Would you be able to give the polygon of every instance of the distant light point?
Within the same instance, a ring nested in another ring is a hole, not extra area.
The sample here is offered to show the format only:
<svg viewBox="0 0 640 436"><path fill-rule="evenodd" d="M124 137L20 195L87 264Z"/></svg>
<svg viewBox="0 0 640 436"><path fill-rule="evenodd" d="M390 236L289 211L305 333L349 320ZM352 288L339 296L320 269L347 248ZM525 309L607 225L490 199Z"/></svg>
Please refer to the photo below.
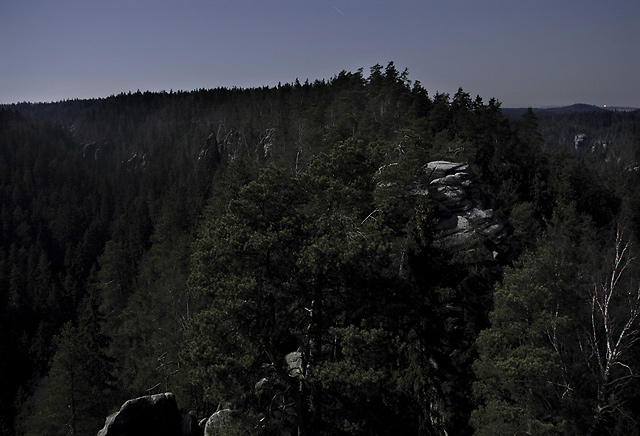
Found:
<svg viewBox="0 0 640 436"><path fill-rule="evenodd" d="M604 108L608 107L606 106L608 105L604 104Z"/></svg>

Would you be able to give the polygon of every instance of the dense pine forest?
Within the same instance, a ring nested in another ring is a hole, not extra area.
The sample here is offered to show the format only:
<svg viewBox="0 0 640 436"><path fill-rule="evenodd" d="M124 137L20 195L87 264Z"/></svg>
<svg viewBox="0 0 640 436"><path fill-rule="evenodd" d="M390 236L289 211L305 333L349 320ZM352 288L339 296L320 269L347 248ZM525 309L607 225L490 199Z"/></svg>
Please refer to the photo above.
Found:
<svg viewBox="0 0 640 436"><path fill-rule="evenodd" d="M532 109L515 118L503 117L499 102L466 94L432 94L391 63L314 82L289 83L270 88L125 93L101 99L0 107L0 435L95 435L127 399L165 392L175 393L180 409L203 419L224 408L235 412L222 434L289 435L640 435L640 280L637 256L640 231L640 112L590 112L538 116ZM428 162L465 163L506 224L508 250L501 251L481 235L455 251L442 242L442 204L420 187L429 185Z"/></svg>

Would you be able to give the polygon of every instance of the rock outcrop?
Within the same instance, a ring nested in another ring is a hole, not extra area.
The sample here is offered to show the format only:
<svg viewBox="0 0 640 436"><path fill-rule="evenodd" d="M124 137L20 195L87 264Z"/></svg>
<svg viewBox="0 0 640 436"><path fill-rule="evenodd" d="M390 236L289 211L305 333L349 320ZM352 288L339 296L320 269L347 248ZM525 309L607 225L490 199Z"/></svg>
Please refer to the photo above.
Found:
<svg viewBox="0 0 640 436"><path fill-rule="evenodd" d="M302 358L302 354L299 350L294 352L288 353L285 357L287 373L288 373L289 377L298 378L303 378L303 371L302 367L303 363Z"/></svg>
<svg viewBox="0 0 640 436"><path fill-rule="evenodd" d="M478 181L468 164L444 161L433 161L424 166L425 178L418 190L421 194L427 195L438 203L437 243L449 251L456 252L483 247L495 258L501 257L508 258L512 257L515 249L508 239L511 226L503 215L495 211L495 198L488 192L480 188Z"/></svg>
<svg viewBox="0 0 640 436"><path fill-rule="evenodd" d="M111 415L106 419L105 426L98 432L98 436L191 436L199 436L203 434L202 430L197 425L193 425L195 419L189 415L182 416L178 409L175 397L172 393L166 393L136 398L125 402L118 412Z"/></svg>
<svg viewBox="0 0 640 436"><path fill-rule="evenodd" d="M574 136L574 148L577 150L583 146L586 142L588 138L588 135L586 134L581 133Z"/></svg>

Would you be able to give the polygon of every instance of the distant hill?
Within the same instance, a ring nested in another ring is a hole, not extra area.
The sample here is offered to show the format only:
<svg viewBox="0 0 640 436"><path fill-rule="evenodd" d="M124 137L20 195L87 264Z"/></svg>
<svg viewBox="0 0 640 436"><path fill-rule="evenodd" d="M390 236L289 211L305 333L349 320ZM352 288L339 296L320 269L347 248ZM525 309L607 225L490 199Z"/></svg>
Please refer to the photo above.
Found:
<svg viewBox="0 0 640 436"><path fill-rule="evenodd" d="M548 115L569 114L587 112L602 112L606 111L623 112L629 112L637 110L640 110L640 108L611 106L603 107L586 104L574 104L569 106L552 106L533 108L534 112L539 116L544 115ZM526 112L528 108L501 108L504 117L509 118L519 118Z"/></svg>
<svg viewBox="0 0 640 436"><path fill-rule="evenodd" d="M599 106L584 104L574 104L569 106L555 107L550 107L532 108L537 115L558 114L568 114L580 112L588 112L603 111L607 110ZM502 115L508 118L514 118L522 116L526 112L528 108L502 108Z"/></svg>
<svg viewBox="0 0 640 436"><path fill-rule="evenodd" d="M628 112L630 112L640 110L640 108L632 107L615 107L607 106L605 109L608 111Z"/></svg>

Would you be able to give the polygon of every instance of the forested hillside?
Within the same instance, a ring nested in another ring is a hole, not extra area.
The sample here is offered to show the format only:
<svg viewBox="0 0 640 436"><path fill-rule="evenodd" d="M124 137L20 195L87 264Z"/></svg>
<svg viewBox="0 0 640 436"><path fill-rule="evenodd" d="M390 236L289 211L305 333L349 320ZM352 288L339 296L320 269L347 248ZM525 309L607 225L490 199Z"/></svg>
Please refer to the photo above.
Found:
<svg viewBox="0 0 640 436"><path fill-rule="evenodd" d="M640 156L638 156L638 138L640 134L640 110L606 110L599 107L586 105L575 105L564 108L548 109L534 109L538 118L539 132L543 135L545 148L552 150L566 150L582 159L586 158L592 161L598 169L607 171L611 174L620 171L637 171ZM525 109L504 109L503 114L508 118L515 119L520 117Z"/></svg>
<svg viewBox="0 0 640 436"><path fill-rule="evenodd" d="M640 293L636 255L640 225L640 174L624 165L612 172L594 160L561 147L548 147L574 132L542 125L532 110L515 120L503 119L499 102L466 94L432 94L392 64L371 67L368 75L344 71L329 80L281 85L273 88L196 90L191 92L129 93L101 99L4 106L0 111L0 432L4 435L94 435L126 399L163 392L175 392L180 408L203 418L222 408L235 410L227 434L369 435L373 434L486 435L512 434L631 435L639 433L640 398L638 381ZM457 251L441 243L442 206L429 192L428 161L467 162L484 191L492 193L494 210L509 221L509 256L495 256L496 248L482 237ZM623 155L636 157L640 142L637 129L617 133L626 140Z"/></svg>

